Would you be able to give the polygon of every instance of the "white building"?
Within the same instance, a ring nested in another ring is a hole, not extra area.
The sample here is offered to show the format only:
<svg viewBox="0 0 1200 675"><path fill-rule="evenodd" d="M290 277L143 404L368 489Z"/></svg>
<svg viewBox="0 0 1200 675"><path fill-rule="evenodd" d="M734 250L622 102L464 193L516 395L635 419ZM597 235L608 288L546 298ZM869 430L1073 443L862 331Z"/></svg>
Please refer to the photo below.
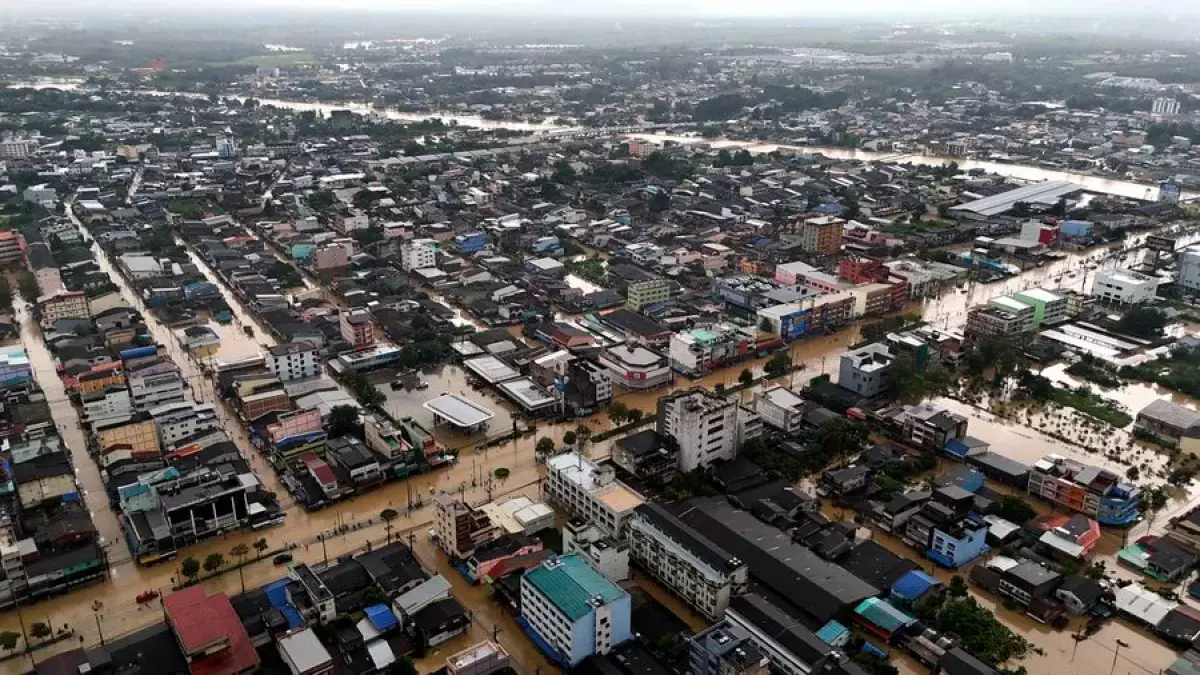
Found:
<svg viewBox="0 0 1200 675"><path fill-rule="evenodd" d="M54 188L46 184L39 184L27 188L23 191L22 196L25 202L36 204L43 207L53 209L57 199L57 194Z"/></svg>
<svg viewBox="0 0 1200 675"><path fill-rule="evenodd" d="M90 319L90 314L86 296L83 292L59 290L55 294L38 298L38 306L41 313L40 324L43 329L50 329L59 319Z"/></svg>
<svg viewBox="0 0 1200 675"><path fill-rule="evenodd" d="M1152 103L1152 115L1162 117L1172 117L1179 114L1181 107L1180 102L1176 99L1164 97L1156 97Z"/></svg>
<svg viewBox="0 0 1200 675"><path fill-rule="evenodd" d="M627 593L593 569L579 555L563 555L545 561L521 576L521 616L538 635L557 650L567 664L573 667L592 654L607 654L616 646L632 637L630 626L631 600Z"/></svg>
<svg viewBox="0 0 1200 675"><path fill-rule="evenodd" d="M409 240L401 246L401 265L402 269L409 272L420 269L436 267L438 249L436 240L427 238Z"/></svg>
<svg viewBox="0 0 1200 675"><path fill-rule="evenodd" d="M1178 270L1176 282L1179 286L1193 292L1200 291L1200 246L1191 246L1178 251Z"/></svg>
<svg viewBox="0 0 1200 675"><path fill-rule="evenodd" d="M189 401L180 401L162 405L149 409L148 413L158 428L161 445L167 446L201 432L219 428L220 424L214 406L210 403L201 403Z"/></svg>
<svg viewBox="0 0 1200 675"><path fill-rule="evenodd" d="M147 411L165 404L184 401L185 395L185 384L176 365L168 359L151 364L144 368L127 370L127 380L134 408L140 411Z"/></svg>
<svg viewBox="0 0 1200 675"><path fill-rule="evenodd" d="M740 443L739 432L739 417L740 407L736 399L720 396L701 387L659 397L657 431L661 436L674 438L679 448L679 470L685 472L708 466L716 460L729 460L734 458Z"/></svg>
<svg viewBox="0 0 1200 675"><path fill-rule="evenodd" d="M131 418L134 412L129 391L123 388L111 388L111 389L95 391L86 393L81 396L83 422L89 425L94 425Z"/></svg>
<svg viewBox="0 0 1200 675"><path fill-rule="evenodd" d="M627 529L630 557L657 580L710 620L723 616L732 597L744 591L748 583L748 568L746 563L725 551L710 540L655 503L647 503L637 509Z"/></svg>
<svg viewBox="0 0 1200 675"><path fill-rule="evenodd" d="M839 369L838 386L868 398L876 396L884 392L889 384L887 372L894 359L887 346L882 343L873 343L842 354Z"/></svg>
<svg viewBox="0 0 1200 675"><path fill-rule="evenodd" d="M582 557L590 566L598 571L611 581L618 583L629 579L629 546L625 538L615 538L605 533L594 524L582 519L573 519L564 524L562 530L564 554L574 553Z"/></svg>
<svg viewBox="0 0 1200 675"><path fill-rule="evenodd" d="M612 382L625 388L635 390L656 388L668 382L671 376L671 371L665 358L658 353L642 347L629 344L622 344L607 349L600 353L598 361L607 371Z"/></svg>
<svg viewBox="0 0 1200 675"><path fill-rule="evenodd" d="M266 356L266 363L268 370L282 381L315 377L321 373L321 363L319 357L319 349L315 344L305 341L300 341L277 345L270 347Z"/></svg>
<svg viewBox="0 0 1200 675"><path fill-rule="evenodd" d="M595 464L577 453L572 452L557 455L548 459L546 463L548 473L545 486L546 495L566 510L573 516L590 520L608 534L621 536L627 521L635 509L643 503L642 497L615 479L615 471L612 466Z"/></svg>
<svg viewBox="0 0 1200 675"><path fill-rule="evenodd" d="M803 423L805 401L790 390L780 386L769 386L754 393L754 408L765 424L787 433L792 433L800 429Z"/></svg>
<svg viewBox="0 0 1200 675"><path fill-rule="evenodd" d="M1156 277L1130 270L1120 269L1109 269L1097 272L1091 291L1091 295L1103 301L1124 304L1138 304L1154 301L1160 280Z"/></svg>
<svg viewBox="0 0 1200 675"><path fill-rule="evenodd" d="M11 159L23 159L34 153L40 145L36 139L24 138L10 138L0 141L0 159L8 160Z"/></svg>

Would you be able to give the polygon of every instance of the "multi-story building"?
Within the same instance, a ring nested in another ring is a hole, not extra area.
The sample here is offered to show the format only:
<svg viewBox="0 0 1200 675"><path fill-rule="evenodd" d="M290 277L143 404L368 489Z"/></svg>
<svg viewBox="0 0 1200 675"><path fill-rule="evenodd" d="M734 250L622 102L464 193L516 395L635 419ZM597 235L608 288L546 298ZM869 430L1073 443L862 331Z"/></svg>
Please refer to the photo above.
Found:
<svg viewBox="0 0 1200 675"><path fill-rule="evenodd" d="M53 294L37 299L40 318L39 322L43 329L50 329L59 319L90 319L90 313L86 296L83 292L61 290ZM4 262L0 255L0 263Z"/></svg>
<svg viewBox="0 0 1200 675"><path fill-rule="evenodd" d="M1130 270L1118 269L1107 269L1097 272L1091 291L1091 295L1105 302L1123 304L1140 304L1154 301L1160 281L1157 277Z"/></svg>
<svg viewBox="0 0 1200 675"><path fill-rule="evenodd" d="M988 305L1001 311L1016 315L1019 319L1020 333L1032 330L1038 325L1036 321L1036 310L1032 305L1014 297L1000 296L989 300Z"/></svg>
<svg viewBox="0 0 1200 675"><path fill-rule="evenodd" d="M858 285L848 291L855 297L854 317L874 317L894 311L895 289L890 283L869 283ZM904 299L904 294L900 294L899 299L902 306Z"/></svg>
<svg viewBox="0 0 1200 675"><path fill-rule="evenodd" d="M485 640L447 658L446 663L447 675L490 675L494 673L507 670L511 662L510 657L506 650L499 644L490 640Z"/></svg>
<svg viewBox="0 0 1200 675"><path fill-rule="evenodd" d="M637 345L625 343L603 350L598 357L598 363L606 369L611 382L630 390L652 389L667 383L671 377L671 370L665 358L659 353Z"/></svg>
<svg viewBox="0 0 1200 675"><path fill-rule="evenodd" d="M1177 99L1165 97L1156 97L1152 103L1151 114L1158 117L1173 117L1178 115L1181 109L1181 104Z"/></svg>
<svg viewBox="0 0 1200 675"><path fill-rule="evenodd" d="M688 675L769 675L771 661L752 640L746 630L727 621L722 621L688 638L689 652L689 664Z"/></svg>
<svg viewBox="0 0 1200 675"><path fill-rule="evenodd" d="M1013 336L1027 331L1029 324L1029 318L1020 314L989 305L981 305L969 309L964 334L966 340L977 340L993 336Z"/></svg>
<svg viewBox="0 0 1200 675"><path fill-rule="evenodd" d="M988 523L974 513L935 527L933 531L929 548L925 555L946 568L957 569L984 555L989 549L986 540L988 529Z"/></svg>
<svg viewBox="0 0 1200 675"><path fill-rule="evenodd" d="M1192 245L1177 252L1178 271L1176 277L1176 283L1181 287L1190 291L1200 291L1200 245Z"/></svg>
<svg viewBox="0 0 1200 675"><path fill-rule="evenodd" d="M22 346L12 346L10 347L0 348L0 387L11 387L18 384L33 382L33 370L26 351Z"/></svg>
<svg viewBox="0 0 1200 675"><path fill-rule="evenodd" d="M7 230L0 230L0 265L4 265L16 262L22 260L24 256L24 240L20 233L13 230L5 229ZM29 301L35 300L30 297Z"/></svg>
<svg viewBox="0 0 1200 675"><path fill-rule="evenodd" d="M748 636L750 643L768 658L775 672L787 675L806 675L820 672L817 667L834 651L792 614L776 606L760 595L750 593L734 598L726 614L726 624Z"/></svg>
<svg viewBox="0 0 1200 675"><path fill-rule="evenodd" d="M434 528L439 546L451 557L461 560L468 560L477 548L494 540L500 534L498 529L491 521L486 511L469 505L449 494L439 494L434 497L435 512L434 519Z"/></svg>
<svg viewBox="0 0 1200 675"><path fill-rule="evenodd" d="M805 401L789 389L774 384L754 392L753 402L754 408L765 424L784 433L790 434L800 430L804 423Z"/></svg>
<svg viewBox="0 0 1200 675"><path fill-rule="evenodd" d="M705 467L718 460L730 460L735 457L739 446L739 407L738 400L717 395L701 387L661 396L658 401L657 430L661 437L674 439L679 451L679 470L685 472Z"/></svg>
<svg viewBox="0 0 1200 675"><path fill-rule="evenodd" d="M932 402L925 402L917 405L903 405L879 414L894 425L901 439L918 447L934 450L943 450L949 441L964 439L969 421L963 416L945 409Z"/></svg>
<svg viewBox="0 0 1200 675"><path fill-rule="evenodd" d="M839 369L838 386L868 398L876 396L886 391L889 385L888 370L895 360L887 345L880 343L873 343L842 353Z"/></svg>
<svg viewBox="0 0 1200 675"><path fill-rule="evenodd" d="M0 140L0 159L6 160L13 159L23 159L34 153L39 147L39 140L31 138L18 138L14 137Z"/></svg>
<svg viewBox="0 0 1200 675"><path fill-rule="evenodd" d="M732 597L744 591L748 584L748 568L745 562L730 554L655 503L647 503L637 508L627 527L626 534L629 544L630 558L692 607L709 619L719 619L724 613Z"/></svg>
<svg viewBox="0 0 1200 675"><path fill-rule="evenodd" d="M833 216L819 216L805 219L799 228L801 245L804 251L832 254L836 254L840 250L845 221Z"/></svg>
<svg viewBox="0 0 1200 675"><path fill-rule="evenodd" d="M1032 494L1093 518L1102 525L1115 526L1125 526L1136 522L1140 515L1138 503L1141 490L1136 486L1122 481L1118 475L1108 470L1083 464L1057 455L1047 455L1033 465L1029 474L1028 491Z"/></svg>
<svg viewBox="0 0 1200 675"><path fill-rule="evenodd" d="M147 412L158 428L161 444L165 447L173 444L177 441L205 431L219 428L220 424L214 404L189 401L180 401L150 408Z"/></svg>
<svg viewBox="0 0 1200 675"><path fill-rule="evenodd" d="M93 426L131 419L134 413L129 391L124 388L113 388L102 390L97 390L81 394L80 401L83 413L82 422Z"/></svg>
<svg viewBox="0 0 1200 675"><path fill-rule="evenodd" d="M374 325L370 311L362 308L343 310L339 315L339 325L341 336L356 350L365 349L375 343Z"/></svg>
<svg viewBox="0 0 1200 675"><path fill-rule="evenodd" d="M420 269L437 267L437 255L438 247L437 240L426 238L408 240L401 247L401 268L408 273Z"/></svg>
<svg viewBox="0 0 1200 675"><path fill-rule="evenodd" d="M658 279L630 283L626 290L626 306L631 309L639 311L646 306L663 302L670 300L672 284L668 279Z"/></svg>
<svg viewBox="0 0 1200 675"><path fill-rule="evenodd" d="M610 580L619 583L629 579L629 544L625 538L617 538L604 532L594 524L579 518L573 518L563 525L562 531L563 553L578 554L593 568Z"/></svg>
<svg viewBox="0 0 1200 675"><path fill-rule="evenodd" d="M564 555L547 560L521 577L521 615L531 629L556 651L562 663L574 666L593 654L606 655L616 646L630 639L630 598L627 593L593 569L579 555Z"/></svg>
<svg viewBox="0 0 1200 675"><path fill-rule="evenodd" d="M547 460L546 495L573 516L590 520L609 535L623 536L626 524L636 508L644 502L641 496L615 479L615 469L610 466L596 464L574 452L556 455Z"/></svg>
<svg viewBox="0 0 1200 675"><path fill-rule="evenodd" d="M754 356L757 352L757 334L753 328L745 328L726 323L719 323L704 327L676 332L671 335L668 350L671 367L680 372L691 375L699 375L729 363Z"/></svg>
<svg viewBox="0 0 1200 675"><path fill-rule="evenodd" d="M134 364L126 364L125 374L134 408L139 411L146 411L164 404L184 401L186 385L176 364L168 358L161 357L155 360Z"/></svg>
<svg viewBox="0 0 1200 675"><path fill-rule="evenodd" d="M1029 305L1034 308L1034 324L1038 327L1055 325L1069 319L1067 298L1063 295L1039 288L1017 292L1014 296L1016 299Z"/></svg>
<svg viewBox="0 0 1200 675"><path fill-rule="evenodd" d="M281 344L270 347L266 356L266 363L268 370L282 381L315 377L320 374L321 364L319 356L320 352L319 348L311 342L300 341Z"/></svg>

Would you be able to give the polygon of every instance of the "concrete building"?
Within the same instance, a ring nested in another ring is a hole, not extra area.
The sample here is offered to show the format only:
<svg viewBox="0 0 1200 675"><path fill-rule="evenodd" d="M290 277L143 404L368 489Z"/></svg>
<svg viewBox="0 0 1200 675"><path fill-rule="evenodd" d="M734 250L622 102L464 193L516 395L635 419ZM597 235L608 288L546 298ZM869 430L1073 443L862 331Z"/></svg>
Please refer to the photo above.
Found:
<svg viewBox="0 0 1200 675"><path fill-rule="evenodd" d="M321 373L320 349L312 342L299 341L276 345L269 348L265 360L268 370L280 380L285 381L315 377Z"/></svg>
<svg viewBox="0 0 1200 675"><path fill-rule="evenodd" d="M39 147L39 140L31 138L18 138L17 137L0 140L0 160L23 159L28 157L34 153Z"/></svg>
<svg viewBox="0 0 1200 675"><path fill-rule="evenodd" d="M411 272L419 269L432 268L436 267L438 246L435 239L422 238L424 239L415 239L405 242L401 247L401 267L404 271Z"/></svg>
<svg viewBox="0 0 1200 675"><path fill-rule="evenodd" d="M1016 335L1026 331L1029 324L1029 317L1012 312L990 305L979 305L968 310L967 322L964 331L964 335L967 340L976 340L996 335Z"/></svg>
<svg viewBox="0 0 1200 675"><path fill-rule="evenodd" d="M476 549L494 540L499 534L499 530L491 521L486 511L469 505L450 494L439 494L434 497L434 529L438 545L450 556L459 560L468 560Z"/></svg>
<svg viewBox="0 0 1200 675"><path fill-rule="evenodd" d="M536 634L555 651L563 664L573 667L592 654L604 655L632 637L630 625L631 602L628 594L593 569L579 555L565 555L550 559L525 574L521 579L521 615Z"/></svg>
<svg viewBox="0 0 1200 675"><path fill-rule="evenodd" d="M894 359L886 344L873 343L842 354L839 369L838 386L868 398L876 396L887 390L889 384L887 372Z"/></svg>
<svg viewBox="0 0 1200 675"><path fill-rule="evenodd" d="M625 537L615 537L605 532L589 521L574 517L562 527L564 553L579 555L594 569L616 584L629 580L630 545Z"/></svg>
<svg viewBox="0 0 1200 675"><path fill-rule="evenodd" d="M59 319L90 319L90 313L86 296L83 292L61 290L55 294L38 298L37 302L40 315L39 322L43 329L50 329Z"/></svg>
<svg viewBox="0 0 1200 675"><path fill-rule="evenodd" d="M1165 97L1157 97L1152 101L1151 112L1152 115L1158 117L1173 117L1179 115L1181 108L1181 104L1177 99Z"/></svg>
<svg viewBox="0 0 1200 675"><path fill-rule="evenodd" d="M1123 304L1140 304L1154 301L1160 281L1157 277L1130 270L1120 269L1108 269L1097 272L1090 294L1103 302Z"/></svg>
<svg viewBox="0 0 1200 675"><path fill-rule="evenodd" d="M755 411L766 425L789 434L793 433L801 429L804 423L805 401L789 389L777 385L773 385L754 392L753 403Z"/></svg>
<svg viewBox="0 0 1200 675"><path fill-rule="evenodd" d="M835 254L840 250L845 221L833 216L822 216L805 219L799 229L802 249L809 252Z"/></svg>
<svg viewBox="0 0 1200 675"><path fill-rule="evenodd" d="M176 364L165 357L156 361L126 366L126 377L134 408L139 411L147 411L167 403L182 402L185 397L186 385Z"/></svg>
<svg viewBox="0 0 1200 675"><path fill-rule="evenodd" d="M661 396L658 401L657 430L660 436L674 439L679 451L679 471L686 472L709 466L713 461L734 459L739 445L739 407L738 400L717 395L701 387Z"/></svg>
<svg viewBox="0 0 1200 675"><path fill-rule="evenodd" d="M689 666L688 675L767 675L771 672L769 659L750 638L749 632L726 621L722 621L688 638L689 652Z"/></svg>
<svg viewBox="0 0 1200 675"><path fill-rule="evenodd" d="M626 530L631 559L693 608L711 620L722 617L732 597L744 592L749 582L749 573L746 563L726 551L657 504L647 503L637 508Z"/></svg>
<svg viewBox="0 0 1200 675"><path fill-rule="evenodd" d="M148 414L157 426L161 443L165 447L201 432L219 428L220 424L214 404L189 401L180 401L149 408Z"/></svg>
<svg viewBox="0 0 1200 675"><path fill-rule="evenodd" d="M989 300L988 306L1016 315L1019 320L1020 332L1030 331L1037 326L1036 317L1036 310L1032 305L1013 297L1005 296L999 296Z"/></svg>
<svg viewBox="0 0 1200 675"><path fill-rule="evenodd" d="M1036 327L1051 326L1069 319L1067 298L1063 295L1057 294L1044 289L1036 288L1015 293L1014 297L1019 301L1026 303L1034 308L1034 323Z"/></svg>
<svg viewBox="0 0 1200 675"><path fill-rule="evenodd" d="M662 278L630 283L626 288L626 307L639 312L645 306L663 302L670 300L672 284L669 280Z"/></svg>
<svg viewBox="0 0 1200 675"><path fill-rule="evenodd" d="M615 470L610 466L598 465L576 453L571 452L553 456L546 461L547 475L545 486L546 495L573 516L590 520L608 534L618 536L623 535L626 524L636 508L645 502L641 496L615 479Z"/></svg>
<svg viewBox="0 0 1200 675"><path fill-rule="evenodd" d="M1029 474L1027 489L1032 494L1092 518L1103 525L1114 526L1126 526L1136 522L1140 515L1138 503L1141 490L1134 485L1124 482L1113 472L1084 464L1056 455L1047 455L1033 465Z"/></svg>
<svg viewBox="0 0 1200 675"><path fill-rule="evenodd" d="M446 670L448 675L489 675L509 668L511 662L510 657L506 650L499 644L490 640L486 640L448 657L446 661Z"/></svg>
<svg viewBox="0 0 1200 675"><path fill-rule="evenodd" d="M598 357L598 363L605 368L612 383L631 390L654 389L666 383L671 379L671 370L665 358L657 352L638 346L626 343L603 350Z"/></svg>
<svg viewBox="0 0 1200 675"><path fill-rule="evenodd" d="M1176 283L1181 287L1193 292L1200 291L1200 245L1193 245L1179 251L1177 255L1178 269ZM4 259L0 257L0 263Z"/></svg>
<svg viewBox="0 0 1200 675"><path fill-rule="evenodd" d="M0 265L6 265L23 259L24 255L24 241L21 235L15 230L0 230Z"/></svg>
<svg viewBox="0 0 1200 675"><path fill-rule="evenodd" d="M339 315L339 327L342 338L349 342L353 349L358 350L364 349L375 343L374 326L370 311L362 308L343 310Z"/></svg>

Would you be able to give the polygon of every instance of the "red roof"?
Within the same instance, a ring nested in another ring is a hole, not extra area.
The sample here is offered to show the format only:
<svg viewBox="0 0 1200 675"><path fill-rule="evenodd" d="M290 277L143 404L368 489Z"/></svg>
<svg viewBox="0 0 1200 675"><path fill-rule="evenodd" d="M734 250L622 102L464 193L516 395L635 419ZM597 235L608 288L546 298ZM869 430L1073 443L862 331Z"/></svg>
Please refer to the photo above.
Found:
<svg viewBox="0 0 1200 675"><path fill-rule="evenodd" d="M315 479L323 485L331 485L336 483L336 477L331 467L314 453L308 452L303 455L301 459Z"/></svg>
<svg viewBox="0 0 1200 675"><path fill-rule="evenodd" d="M193 675L234 675L258 666L260 659L245 629L225 594L208 595L202 587L197 586L167 596L164 601L167 617L185 654L191 656L190 671ZM205 650L216 650L206 655Z"/></svg>

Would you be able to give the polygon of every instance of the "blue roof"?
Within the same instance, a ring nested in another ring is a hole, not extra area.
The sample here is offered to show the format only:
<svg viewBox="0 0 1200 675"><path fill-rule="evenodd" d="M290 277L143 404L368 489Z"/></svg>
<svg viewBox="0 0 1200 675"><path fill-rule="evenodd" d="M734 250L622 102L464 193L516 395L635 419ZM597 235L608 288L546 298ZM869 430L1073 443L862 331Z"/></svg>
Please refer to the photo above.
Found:
<svg viewBox="0 0 1200 675"><path fill-rule="evenodd" d="M847 627L835 620L831 620L816 633L817 637L827 644L834 646L838 646L837 644L842 637L850 633L850 631Z"/></svg>
<svg viewBox="0 0 1200 675"><path fill-rule="evenodd" d="M834 203L828 203L824 204L821 204L812 209L813 212L825 214L837 214L843 211L845 209L842 205Z"/></svg>
<svg viewBox="0 0 1200 675"><path fill-rule="evenodd" d="M523 578L540 591L548 600L573 621L583 618L593 611L592 598L599 597L606 603L611 603L625 596L625 592L592 568L579 555L564 555L547 561L526 573Z"/></svg>
<svg viewBox="0 0 1200 675"><path fill-rule="evenodd" d="M294 629L304 625L304 620L294 606L290 604L287 594L287 588L291 579L285 578L268 584L264 589L268 600L272 606L280 611L288 623L289 629Z"/></svg>
<svg viewBox="0 0 1200 675"><path fill-rule="evenodd" d="M856 607L855 613L871 624L889 633L893 633L903 627L915 623L916 619L890 604L887 600L876 598L867 598Z"/></svg>
<svg viewBox="0 0 1200 675"><path fill-rule="evenodd" d="M908 600L916 600L931 588L940 585L939 581L921 570L912 570L896 581L891 590L895 596Z"/></svg>
<svg viewBox="0 0 1200 675"><path fill-rule="evenodd" d="M386 604L379 604L367 607L364 611L367 617L375 628L381 632L389 630L397 624L397 619Z"/></svg>

